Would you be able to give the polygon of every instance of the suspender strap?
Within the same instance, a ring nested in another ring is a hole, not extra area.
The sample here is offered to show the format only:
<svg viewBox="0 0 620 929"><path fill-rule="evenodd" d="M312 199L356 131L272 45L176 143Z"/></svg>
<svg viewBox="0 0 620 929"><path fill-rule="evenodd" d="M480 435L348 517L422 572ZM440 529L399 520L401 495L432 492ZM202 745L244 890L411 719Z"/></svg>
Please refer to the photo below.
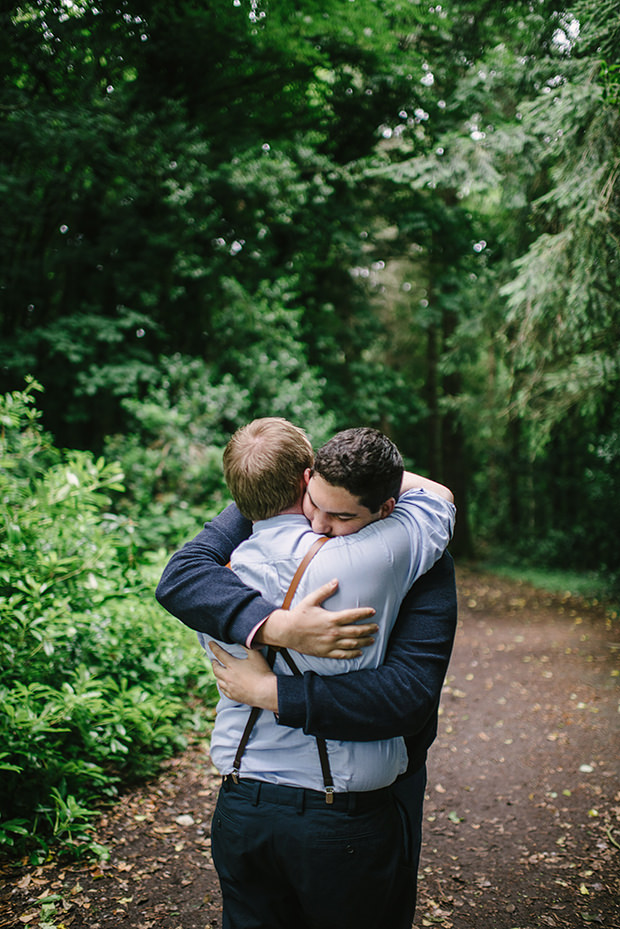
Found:
<svg viewBox="0 0 620 929"><path fill-rule="evenodd" d="M231 775L235 783L238 783L241 760L248 742L250 735L258 717L262 711L262 708L252 707L244 730L240 741L237 750L233 765L233 769Z"/></svg>
<svg viewBox="0 0 620 929"><path fill-rule="evenodd" d="M322 772L325 794L326 803L331 804L333 800L334 787L325 739L317 736L316 740ZM286 648L281 648L280 653L282 657L295 676L301 676L301 672L295 663L292 657Z"/></svg>
<svg viewBox="0 0 620 929"><path fill-rule="evenodd" d="M259 716L263 709L256 707L252 707L238 746L233 765L232 778L237 784L242 757L245 751L250 735ZM272 668L275 661L276 654L273 648L269 645L267 656L268 665Z"/></svg>
<svg viewBox="0 0 620 929"><path fill-rule="evenodd" d="M309 563L322 546L327 541L327 537L320 537L311 546L302 560L294 575L282 605L282 609L288 610L298 586L299 582ZM251 734L257 719L262 710L254 706L251 710L234 759L232 777L234 781L238 782L241 761ZM316 737L317 745L320 760L327 803L332 803L334 790L326 745L324 739ZM283 648L278 650L294 675L301 676L301 673L287 650ZM276 658L276 650L269 645L267 656L268 665L272 668Z"/></svg>
<svg viewBox="0 0 620 929"><path fill-rule="evenodd" d="M281 608L285 610L289 609L294 595L296 591L300 580L308 565L313 558L324 544L328 541L328 537L323 536L315 540L304 556L294 575L286 595Z"/></svg>

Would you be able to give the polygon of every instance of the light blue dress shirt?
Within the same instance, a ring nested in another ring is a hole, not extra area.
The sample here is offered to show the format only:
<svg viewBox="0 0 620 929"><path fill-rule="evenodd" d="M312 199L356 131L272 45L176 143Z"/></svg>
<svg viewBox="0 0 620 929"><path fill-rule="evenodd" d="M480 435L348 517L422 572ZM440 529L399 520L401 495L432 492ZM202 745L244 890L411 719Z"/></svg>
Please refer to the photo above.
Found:
<svg viewBox="0 0 620 929"><path fill-rule="evenodd" d="M402 600L413 583L435 563L446 548L453 531L455 507L442 498L419 489L402 494L390 516L366 526L355 534L330 539L313 559L302 578L293 601L293 605L317 587L337 576L339 583L338 592L324 605L335 610L358 606L374 606L378 632L373 645L363 650L361 657L348 660L322 659L291 652L300 671L312 670L322 674L337 674L381 664ZM230 564L241 579L272 602L281 604L299 563L317 537L303 515L283 515L254 523L252 535L234 551ZM240 777L320 790L324 787L315 738L298 729L279 726L272 712L262 711L255 725L241 763ZM336 792L373 790L389 785L407 768L407 755L403 738L369 742L326 742ZM248 707L221 697L211 741L211 757L220 774L232 773L234 757L248 717ZM292 673L279 655L273 670L280 674ZM224 649L245 658L243 647L223 645ZM200 633L198 638L207 651L210 637Z"/></svg>

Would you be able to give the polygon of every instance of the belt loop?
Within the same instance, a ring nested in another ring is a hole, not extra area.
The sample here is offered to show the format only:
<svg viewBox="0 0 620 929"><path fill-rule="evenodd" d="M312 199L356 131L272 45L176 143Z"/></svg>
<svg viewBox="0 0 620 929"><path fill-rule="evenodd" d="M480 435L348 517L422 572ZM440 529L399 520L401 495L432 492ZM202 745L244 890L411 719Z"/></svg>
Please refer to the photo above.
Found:
<svg viewBox="0 0 620 929"><path fill-rule="evenodd" d="M352 815L356 809L356 796L354 792L349 792L347 796L347 812Z"/></svg>
<svg viewBox="0 0 620 929"><path fill-rule="evenodd" d="M261 786L261 781L256 781L254 785L254 794L252 802L252 806L257 806L260 800Z"/></svg>
<svg viewBox="0 0 620 929"><path fill-rule="evenodd" d="M298 815L302 815L304 813L305 805L305 789L300 789L297 793L296 811Z"/></svg>

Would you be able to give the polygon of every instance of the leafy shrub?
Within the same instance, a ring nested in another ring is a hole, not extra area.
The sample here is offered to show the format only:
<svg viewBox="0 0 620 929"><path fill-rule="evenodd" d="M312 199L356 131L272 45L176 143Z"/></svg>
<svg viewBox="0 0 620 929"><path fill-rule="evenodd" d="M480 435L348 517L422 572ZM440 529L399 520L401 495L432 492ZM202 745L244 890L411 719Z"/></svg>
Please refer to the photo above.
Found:
<svg viewBox="0 0 620 929"><path fill-rule="evenodd" d="M133 520L135 544L141 549L176 548L200 529L205 520L217 514L230 499L222 474L222 454L227 441L236 429L255 417L274 415L286 417L303 426L317 446L328 438L333 426L333 417L321 414L317 384L310 374L300 370L300 363L285 346L280 346L277 364L273 359L276 343L284 338L281 333L284 311L274 321L265 308L263 340L271 339L272 349L269 358L265 348L259 349L256 333L249 327L254 343L237 350L237 376L217 373L212 366L199 359L178 354L160 359L160 375L141 398L127 398L122 402L130 424L130 433L107 437L106 456L120 461L125 475L126 492L115 507ZM249 298L231 284L230 301L239 314L256 310Z"/></svg>
<svg viewBox="0 0 620 929"><path fill-rule="evenodd" d="M116 509L130 517L134 525L136 543L141 549L174 548L197 532L205 520L219 511L229 499L222 472L222 452L227 440L227 431L234 430L243 393L226 377L219 386L212 386L208 368L200 360L176 356L171 359L162 359L160 381L150 388L143 399L126 399L123 404L131 424L130 434L110 436L106 442L106 455L117 459L122 463L127 491L116 504Z"/></svg>
<svg viewBox="0 0 620 929"><path fill-rule="evenodd" d="M44 854L51 840L76 853L95 849L92 821L99 801L116 793L119 785L153 772L160 761L184 744L184 737L195 715L196 696L204 700L203 724L216 692L211 672L192 634L160 609L152 596L160 567L151 557L136 561L132 525L126 518L110 513L110 494L122 492L120 465L79 451L59 452L40 428L32 394L40 387L31 380L25 390L0 397L0 732L0 774L3 805L0 820L0 846L21 849L29 844Z"/></svg>

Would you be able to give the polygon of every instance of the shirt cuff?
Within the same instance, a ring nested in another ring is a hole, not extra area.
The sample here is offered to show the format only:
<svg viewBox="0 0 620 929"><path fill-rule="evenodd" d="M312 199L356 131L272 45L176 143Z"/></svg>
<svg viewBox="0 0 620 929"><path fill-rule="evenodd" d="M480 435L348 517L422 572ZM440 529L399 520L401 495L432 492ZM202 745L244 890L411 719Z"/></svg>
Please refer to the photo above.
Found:
<svg viewBox="0 0 620 929"><path fill-rule="evenodd" d="M258 631L264 624L267 620L271 614L270 613L257 623L251 630L245 641L245 647L249 649L254 648L260 648L263 646L259 643L253 644L256 635Z"/></svg>
<svg viewBox="0 0 620 929"><path fill-rule="evenodd" d="M225 642L243 644L252 641L258 629L277 607L257 594L244 602L226 630L226 634L223 638Z"/></svg>

